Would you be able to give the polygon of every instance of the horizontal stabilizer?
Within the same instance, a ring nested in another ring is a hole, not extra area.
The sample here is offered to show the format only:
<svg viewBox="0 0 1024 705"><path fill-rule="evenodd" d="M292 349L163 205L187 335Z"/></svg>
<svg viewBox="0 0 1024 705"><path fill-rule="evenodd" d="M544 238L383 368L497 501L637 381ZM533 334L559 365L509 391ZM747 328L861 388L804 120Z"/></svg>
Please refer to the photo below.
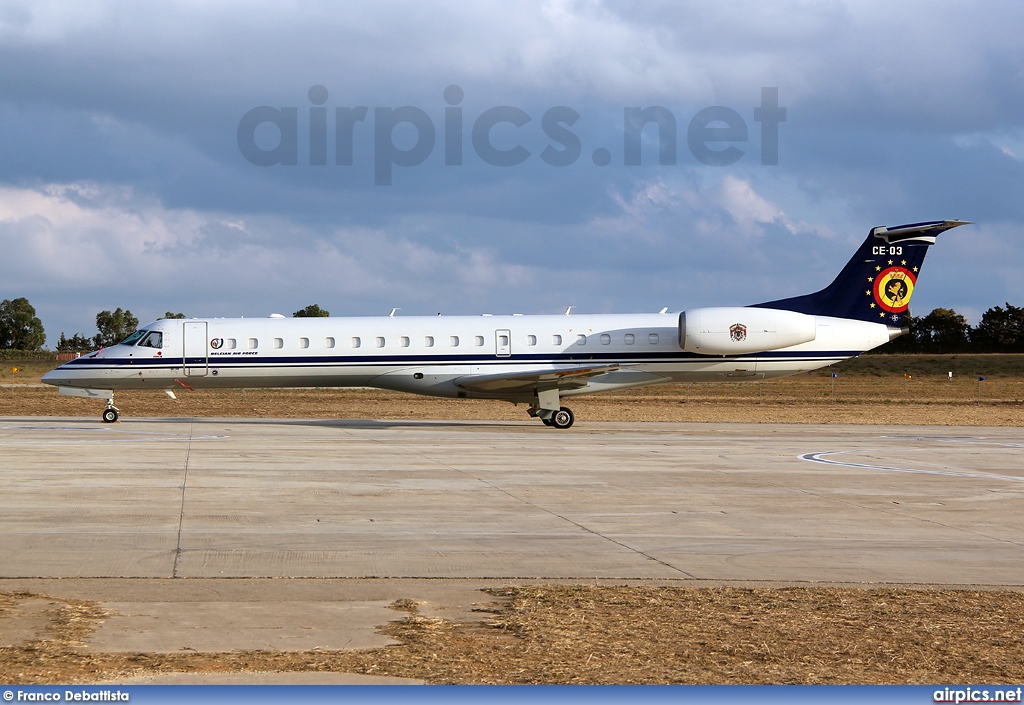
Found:
<svg viewBox="0 0 1024 705"><path fill-rule="evenodd" d="M972 224L968 221L951 220L933 221L890 227L878 226L872 229L869 235L883 240L887 243L901 243L913 240L934 244L936 236L947 230L964 225Z"/></svg>

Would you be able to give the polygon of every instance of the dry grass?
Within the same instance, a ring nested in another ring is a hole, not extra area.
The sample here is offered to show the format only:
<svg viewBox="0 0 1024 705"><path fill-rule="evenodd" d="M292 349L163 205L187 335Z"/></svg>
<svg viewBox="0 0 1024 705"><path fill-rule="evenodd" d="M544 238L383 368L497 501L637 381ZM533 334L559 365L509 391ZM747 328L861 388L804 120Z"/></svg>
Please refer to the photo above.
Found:
<svg viewBox="0 0 1024 705"><path fill-rule="evenodd" d="M402 642L394 646L351 652L256 652L155 654L94 653L81 645L83 637L105 614L94 604L68 601L53 611L50 631L44 638L0 650L0 681L28 684L90 682L171 672L235 673L301 671L333 671L418 678L431 683L585 683L606 684L851 683L884 684L952 682L1009 683L1024 681L1024 593L1003 591L800 588L713 588L534 586L493 591L509 599L487 621L461 624L416 615L414 602L405 599L393 606L407 616L380 629Z"/></svg>
<svg viewBox="0 0 1024 705"><path fill-rule="evenodd" d="M566 399L580 421L670 421L681 422L934 424L976 426L1024 426L1024 378L1006 377L985 380L979 396L977 379L901 378L866 376L840 377L832 395L831 379L818 373L762 383L677 384ZM141 417L363 418L376 419L527 420L526 407L495 401L439 399L379 390L318 388L285 390L177 390L178 400L171 400L161 392L119 392L116 401L124 418ZM42 388L0 387L0 416L35 415L98 417L103 405L100 401L58 396L56 389Z"/></svg>

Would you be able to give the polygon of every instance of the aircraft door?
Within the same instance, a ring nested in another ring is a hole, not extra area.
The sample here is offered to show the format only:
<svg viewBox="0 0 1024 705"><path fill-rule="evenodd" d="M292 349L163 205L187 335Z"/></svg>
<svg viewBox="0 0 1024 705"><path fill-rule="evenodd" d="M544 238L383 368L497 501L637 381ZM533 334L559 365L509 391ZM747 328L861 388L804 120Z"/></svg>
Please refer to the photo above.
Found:
<svg viewBox="0 0 1024 705"><path fill-rule="evenodd" d="M186 376L205 376L208 372L208 323L204 321L186 321L184 325L183 346L183 363Z"/></svg>
<svg viewBox="0 0 1024 705"><path fill-rule="evenodd" d="M500 329L495 331L495 342L496 346L495 351L497 357L509 357L511 354L511 341L510 330L506 329Z"/></svg>

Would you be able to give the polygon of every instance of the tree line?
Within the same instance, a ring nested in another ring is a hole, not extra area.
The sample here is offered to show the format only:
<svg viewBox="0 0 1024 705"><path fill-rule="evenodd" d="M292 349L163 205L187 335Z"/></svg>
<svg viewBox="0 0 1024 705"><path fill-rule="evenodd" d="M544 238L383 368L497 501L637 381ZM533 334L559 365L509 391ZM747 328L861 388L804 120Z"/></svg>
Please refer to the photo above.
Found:
<svg viewBox="0 0 1024 705"><path fill-rule="evenodd" d="M971 326L962 315L951 309L936 308L924 317L908 316L904 321L910 330L909 334L901 336L878 351L888 353L920 353L943 354L978 353L1024 353L1024 309L1007 303L1003 306L996 306L985 311L977 326Z"/></svg>
<svg viewBox="0 0 1024 705"><path fill-rule="evenodd" d="M46 341L45 330L33 307L25 297L0 302L0 350L40 351ZM57 352L86 352L113 345L126 338L137 329L140 320L127 309L117 308L113 311L105 310L97 314L95 320L97 331L93 336L75 332L69 337L62 331L55 347ZM323 317L331 315L315 303L293 313L293 317ZM186 314L167 311L160 319L184 319Z"/></svg>
<svg viewBox="0 0 1024 705"><path fill-rule="evenodd" d="M924 353L943 354L966 353L1024 353L1024 309L1007 303L1003 306L996 306L986 310L977 326L971 326L962 315L951 309L936 308L924 317L909 316L904 320L911 332L880 348L881 353ZM28 300L23 298L0 301L0 349L32 351L41 350L46 340L45 329ZM57 352L85 352L115 344L134 332L140 323L130 310L118 308L112 311L104 310L96 315L96 333L88 336L77 332L68 337L62 331L56 346ZM331 315L315 303L293 313L293 317L321 317ZM167 311L161 319L182 319L186 315Z"/></svg>

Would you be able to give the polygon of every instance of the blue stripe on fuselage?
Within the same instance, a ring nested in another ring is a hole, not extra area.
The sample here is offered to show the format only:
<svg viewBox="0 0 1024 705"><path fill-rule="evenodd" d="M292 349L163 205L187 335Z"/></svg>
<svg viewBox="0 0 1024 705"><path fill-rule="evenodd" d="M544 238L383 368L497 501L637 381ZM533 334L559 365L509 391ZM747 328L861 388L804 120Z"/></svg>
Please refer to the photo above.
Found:
<svg viewBox="0 0 1024 705"><path fill-rule="evenodd" d="M278 367L334 366L418 366L471 364L475 365L568 364L586 364L594 362L628 364L645 364L705 361L712 362L751 361L763 359L800 361L811 360L845 359L859 355L864 351L823 351L819 352L769 351L737 356L704 355L682 351L672 352L635 354L611 353L597 353L589 355L551 354L515 355L497 358L492 354L470 355L411 355L312 356L231 356L189 359L188 366L204 366L226 368L242 368L255 366ZM64 369L83 368L95 369L106 368L166 369L183 367L182 358L154 358L148 359L103 357L99 358L79 358L61 365Z"/></svg>

